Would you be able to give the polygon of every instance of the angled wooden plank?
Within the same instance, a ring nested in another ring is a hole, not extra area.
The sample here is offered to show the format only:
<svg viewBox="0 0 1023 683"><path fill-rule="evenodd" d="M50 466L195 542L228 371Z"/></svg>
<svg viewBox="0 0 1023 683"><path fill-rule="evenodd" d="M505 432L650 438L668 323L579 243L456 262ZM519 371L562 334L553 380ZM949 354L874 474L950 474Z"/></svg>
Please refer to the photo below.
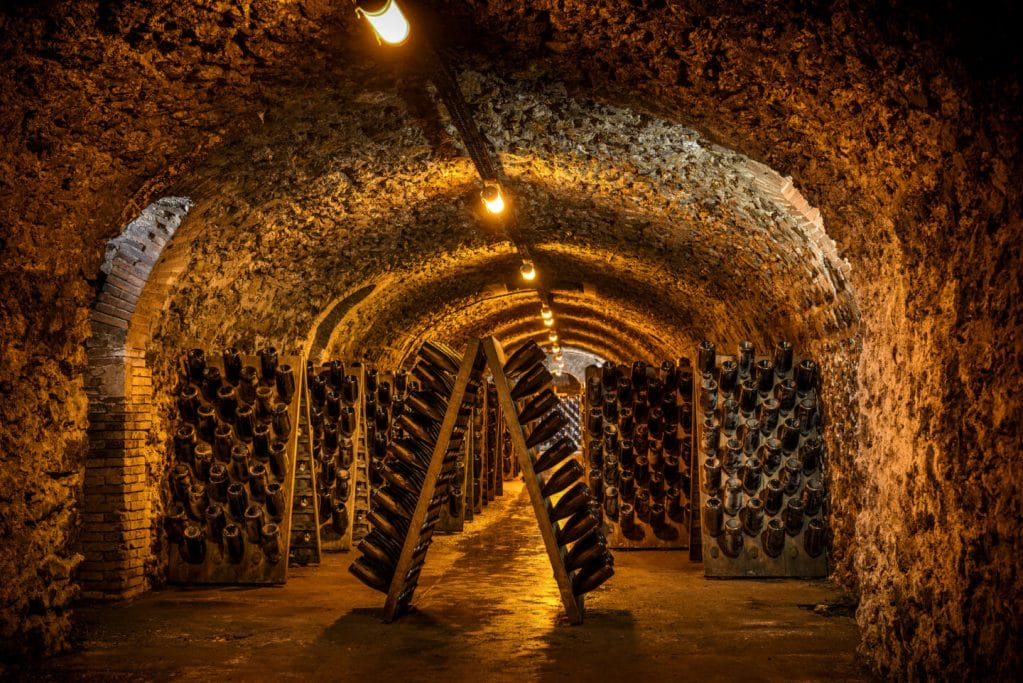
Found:
<svg viewBox="0 0 1023 683"><path fill-rule="evenodd" d="M418 582L418 575L411 581L407 580L417 548L424 536L423 527L426 521L442 471L450 440L467 386L472 375L480 344L479 340L472 340L468 345L459 369L424 480L415 511L411 518L408 531L391 582L384 608L386 622L392 622L402 614L411 600L411 594ZM418 560L424 563L425 556Z"/></svg>
<svg viewBox="0 0 1023 683"><path fill-rule="evenodd" d="M547 499L542 495L540 483L533 467L534 462L526 445L526 436L517 419L517 407L511 395L511 386L503 370L505 359L503 351L497 340L491 337L484 340L483 344L489 366L494 378L500 407L511 435L512 447L516 454L544 542L569 622L577 625L583 621L584 611L583 596L574 596L570 577L565 565L564 557L556 539L557 525L550 521L550 509Z"/></svg>

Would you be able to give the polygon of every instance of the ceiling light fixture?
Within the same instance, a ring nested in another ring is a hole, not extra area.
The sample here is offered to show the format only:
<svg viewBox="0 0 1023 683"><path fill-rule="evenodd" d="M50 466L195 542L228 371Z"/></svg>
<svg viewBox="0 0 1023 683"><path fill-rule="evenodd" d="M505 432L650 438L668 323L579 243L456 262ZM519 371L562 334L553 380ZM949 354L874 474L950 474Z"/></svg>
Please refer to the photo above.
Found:
<svg viewBox="0 0 1023 683"><path fill-rule="evenodd" d="M532 260L524 260L520 268L520 272L524 280L529 281L533 281L536 277L536 270Z"/></svg>
<svg viewBox="0 0 1023 683"><path fill-rule="evenodd" d="M386 0L378 10L369 10L357 5L356 13L366 18L375 32L378 42L394 45L399 45L405 42L410 34L410 24L395 0Z"/></svg>
<svg viewBox="0 0 1023 683"><path fill-rule="evenodd" d="M549 341L552 342L557 342L558 340L558 335L556 331L555 330L551 330L548 336Z"/></svg>
<svg viewBox="0 0 1023 683"><path fill-rule="evenodd" d="M499 185L494 182L486 182L481 193L482 200L488 212L493 215L499 215L505 210L505 202Z"/></svg>

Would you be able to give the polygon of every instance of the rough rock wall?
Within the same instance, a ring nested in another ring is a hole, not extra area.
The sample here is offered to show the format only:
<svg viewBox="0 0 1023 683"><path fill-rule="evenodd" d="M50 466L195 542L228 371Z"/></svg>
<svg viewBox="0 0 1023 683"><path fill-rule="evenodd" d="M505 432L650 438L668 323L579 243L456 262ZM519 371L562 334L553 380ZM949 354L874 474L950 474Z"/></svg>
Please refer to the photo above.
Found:
<svg viewBox="0 0 1023 683"><path fill-rule="evenodd" d="M0 271L4 290L0 302L0 572L0 657L58 650L66 644L70 625L67 609L78 590L72 575L81 560L76 541L81 525L79 505L86 448L87 407L83 379L89 311L106 241L116 235L175 176L223 139L259 121L261 80L285 62L291 71L314 66L314 56L336 40L320 28L330 3L205 0L185 3L109 0L82 2L56 0L44 3L3 3L0 12L0 146ZM305 58L297 66L288 60L299 51Z"/></svg>
<svg viewBox="0 0 1023 683"><path fill-rule="evenodd" d="M1013 672L1020 667L1021 583L1016 559L1021 548L1020 485L1020 243L1019 56L1011 50L1021 14L1012 4L755 3L718 7L713 3L488 1L476 18L509 44L544 54L543 68L576 74L578 85L666 113L792 176L824 215L827 228L852 263L865 329L859 384L834 388L859 398L859 420L840 429L847 436L859 430L843 475L861 494L841 501L841 513L857 519L855 564L840 565L838 577L860 587L863 650L880 673L914 677Z"/></svg>

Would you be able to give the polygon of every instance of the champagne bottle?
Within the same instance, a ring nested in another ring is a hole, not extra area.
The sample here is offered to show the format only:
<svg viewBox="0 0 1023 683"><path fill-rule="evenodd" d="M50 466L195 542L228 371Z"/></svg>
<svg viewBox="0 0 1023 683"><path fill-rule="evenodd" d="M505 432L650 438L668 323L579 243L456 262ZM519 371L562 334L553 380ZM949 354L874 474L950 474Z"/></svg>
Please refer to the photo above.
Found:
<svg viewBox="0 0 1023 683"><path fill-rule="evenodd" d="M443 400L433 392L425 391L414 392L409 394L405 401L405 410L419 413L439 423L444 419L447 406Z"/></svg>
<svg viewBox="0 0 1023 683"><path fill-rule="evenodd" d="M722 468L728 475L734 475L738 472L743 456L742 448L740 443L737 439L733 438L727 441L722 460Z"/></svg>
<svg viewBox="0 0 1023 683"><path fill-rule="evenodd" d="M667 525L665 513L666 511L664 505L660 502L655 501L650 505L649 518L649 524L655 532L662 532Z"/></svg>
<svg viewBox="0 0 1023 683"><path fill-rule="evenodd" d="M592 508L588 507L578 511L568 519L557 534L557 542L559 546L564 546L574 542L581 538L591 531L598 528L600 521L599 516Z"/></svg>
<svg viewBox="0 0 1023 683"><path fill-rule="evenodd" d="M344 377L341 388L341 398L344 404L348 406L354 406L358 402L360 393L360 385L358 376L353 374L349 374Z"/></svg>
<svg viewBox="0 0 1023 683"><path fill-rule="evenodd" d="M675 392L678 386L678 369L673 361L669 360L665 360L661 362L660 375L666 391Z"/></svg>
<svg viewBox="0 0 1023 683"><path fill-rule="evenodd" d="M229 563L237 565L241 563L244 557L245 542L239 526L232 523L224 526L217 538L222 539L222 542L226 549Z"/></svg>
<svg viewBox="0 0 1023 683"><path fill-rule="evenodd" d="M617 488L613 485L609 485L605 487L604 498L604 507L603 512L611 522L617 521L619 516L620 508L619 493Z"/></svg>
<svg viewBox="0 0 1023 683"><path fill-rule="evenodd" d="M760 404L757 416L760 426L761 433L766 436L772 433L777 426L779 417L780 403L774 398L768 398Z"/></svg>
<svg viewBox="0 0 1023 683"><path fill-rule="evenodd" d="M822 508L824 495L822 482L819 476L815 476L807 479L801 495L801 499L804 505L804 511L807 516L813 517L819 514Z"/></svg>
<svg viewBox="0 0 1023 683"><path fill-rule="evenodd" d="M743 528L746 534L752 537L758 536L763 526L764 514L764 505L762 499L755 497L749 497L740 514Z"/></svg>
<svg viewBox="0 0 1023 683"><path fill-rule="evenodd" d="M550 411L558 406L561 402L554 391L548 388L533 397L525 406L519 414L519 422L522 424L528 423L545 415Z"/></svg>
<svg viewBox="0 0 1023 683"><path fill-rule="evenodd" d="M755 349L752 343L748 341L743 341L739 343L738 352L738 360L737 362L740 378L744 379L749 376L753 371L753 367L755 360Z"/></svg>
<svg viewBox="0 0 1023 683"><path fill-rule="evenodd" d="M212 539L222 539L222 531L228 522L223 507L218 503L214 502L210 502L202 513L208 529L208 537Z"/></svg>
<svg viewBox="0 0 1023 683"><path fill-rule="evenodd" d="M679 395L686 398L687 402L691 399L693 391L693 373L691 367L683 367L680 365L678 372L678 391Z"/></svg>
<svg viewBox="0 0 1023 683"><path fill-rule="evenodd" d="M189 488L188 492L187 505L189 517L196 521L202 521L204 518L204 511L208 504L208 498L205 485L200 482L195 482Z"/></svg>
<svg viewBox="0 0 1023 683"><path fill-rule="evenodd" d="M213 442L213 452L217 460L225 463L230 462L231 456L231 450L234 445L233 432L231 426L224 424L220 424L215 428Z"/></svg>
<svg viewBox="0 0 1023 683"><path fill-rule="evenodd" d="M249 469L251 464L247 447L242 444L237 444L232 447L230 452L231 472L234 479L242 483L247 483L249 475Z"/></svg>
<svg viewBox="0 0 1023 683"><path fill-rule="evenodd" d="M197 443L194 449L193 460L195 473L198 478L204 480L208 480L210 469L213 463L213 455L211 447L204 443Z"/></svg>
<svg viewBox="0 0 1023 683"><path fill-rule="evenodd" d="M269 424L256 424L253 429L253 438L252 447L253 457L257 460L264 462L269 462L270 458L271 443L270 428Z"/></svg>
<svg viewBox="0 0 1023 683"><path fill-rule="evenodd" d="M701 445L701 449L706 455L711 456L717 453L720 440L720 429L714 420L708 419L704 421L703 437Z"/></svg>
<svg viewBox="0 0 1023 683"><path fill-rule="evenodd" d="M803 436L807 435L816 428L818 421L819 413L816 400L811 397L805 397L797 401L795 409L795 416L800 422L800 431Z"/></svg>
<svg viewBox="0 0 1023 683"><path fill-rule="evenodd" d="M767 474L773 475L782 463L783 453L781 442L777 439L773 438L769 438L762 446L759 452L761 461L762 461L764 470Z"/></svg>
<svg viewBox="0 0 1023 683"><path fill-rule="evenodd" d="M802 464L797 458L789 458L786 462L781 474L781 479L786 495L794 495L798 490L802 481Z"/></svg>
<svg viewBox="0 0 1023 683"><path fill-rule="evenodd" d="M792 453L797 449L801 436L801 421L795 417L790 417L779 427L779 434L783 449L788 453Z"/></svg>
<svg viewBox="0 0 1023 683"><path fill-rule="evenodd" d="M713 497L707 499L704 505L703 512L703 527L711 537L717 537L721 534L724 518L724 513L721 502L718 498Z"/></svg>
<svg viewBox="0 0 1023 683"><path fill-rule="evenodd" d="M276 348L272 347L266 347L259 352L261 375L261 380L263 384L268 386L274 384L278 362L278 354Z"/></svg>
<svg viewBox="0 0 1023 683"><path fill-rule="evenodd" d="M370 511L366 518L373 527L387 537L398 543L402 543L407 535L408 529L408 521L404 520L397 516L390 514L383 510L378 508Z"/></svg>
<svg viewBox="0 0 1023 683"><path fill-rule="evenodd" d="M553 444L539 456L534 465L534 472L541 473L556 466L575 451L573 442L567 437L562 437Z"/></svg>
<svg viewBox="0 0 1023 683"><path fill-rule="evenodd" d="M511 397L516 401L524 399L538 392L552 382L553 377L544 365L538 365L519 379L514 387L511 391Z"/></svg>
<svg viewBox="0 0 1023 683"><path fill-rule="evenodd" d="M795 379L797 392L801 394L807 394L816 387L818 374L818 365L812 360L808 358L801 361L798 365L796 370Z"/></svg>
<svg viewBox="0 0 1023 683"><path fill-rule="evenodd" d="M183 503L187 503L189 489L192 483L191 471L187 465L183 463L179 463L174 466L171 472L171 489L175 498Z"/></svg>
<svg viewBox="0 0 1023 683"><path fill-rule="evenodd" d="M274 402L273 389L267 386L259 386L256 390L256 400L254 406L254 410L257 420L261 422L267 422L272 420Z"/></svg>
<svg viewBox="0 0 1023 683"><path fill-rule="evenodd" d="M189 564L198 565L204 563L206 556L206 547L205 536L202 527L193 523L189 523L185 525L183 533L184 542L182 546L182 555L184 560Z"/></svg>
<svg viewBox="0 0 1023 683"><path fill-rule="evenodd" d="M451 376L436 370L433 366L419 361L413 368L413 375L421 384L424 389L435 392L442 396L450 396L453 388L454 381Z"/></svg>
<svg viewBox="0 0 1023 683"><path fill-rule="evenodd" d="M804 519L804 506L802 501L797 498L790 498L786 506L783 517L785 526L786 533L790 536L797 536L802 530Z"/></svg>
<svg viewBox="0 0 1023 683"><path fill-rule="evenodd" d="M364 584L373 589L381 592L388 593L390 586L391 578L385 570L375 565L364 556L355 560L349 567L349 571Z"/></svg>
<svg viewBox="0 0 1023 683"><path fill-rule="evenodd" d="M730 515L737 515L742 505L743 496L741 480L731 477L725 483L725 491L723 503L725 512Z"/></svg>
<svg viewBox="0 0 1023 683"><path fill-rule="evenodd" d="M574 544L565 556L565 566L568 571L576 571L602 557L607 551L606 541L599 531L593 530Z"/></svg>
<svg viewBox="0 0 1023 683"><path fill-rule="evenodd" d="M775 351L774 366L778 375L787 375L791 372L793 364L793 348L790 342L783 340L777 343Z"/></svg>
<svg viewBox="0 0 1023 683"><path fill-rule="evenodd" d="M826 528L824 522L820 519L811 519L807 525L803 541L804 549L810 557L815 558L821 555L825 548L826 536Z"/></svg>
<svg viewBox="0 0 1023 683"><path fill-rule="evenodd" d="M259 384L258 370L253 366L244 366L241 370L237 391L239 399L246 404L251 406L256 403L256 394Z"/></svg>
<svg viewBox="0 0 1023 683"><path fill-rule="evenodd" d="M779 518L774 518L769 520L761 535L761 544L766 555L773 558L779 557L784 549L785 539L785 525Z"/></svg>
<svg viewBox="0 0 1023 683"><path fill-rule="evenodd" d="M741 552L743 547L743 532L742 525L739 520L733 517L728 519L725 523L723 528L723 532L719 539L719 544L725 555L731 558L737 558Z"/></svg>
<svg viewBox="0 0 1023 683"><path fill-rule="evenodd" d="M250 543L259 544L262 539L262 530L264 526L263 509L257 504L251 504L246 507L244 515L244 524L245 534Z"/></svg>
<svg viewBox="0 0 1023 683"><path fill-rule="evenodd" d="M386 487L382 487L374 490L371 495L371 502L374 507L386 510L395 516L406 520L410 519L414 511L414 505L410 508L407 502L407 498L400 495L392 495L390 490Z"/></svg>
<svg viewBox="0 0 1023 683"><path fill-rule="evenodd" d="M190 424L184 424L177 429L174 436L174 443L175 457L177 462L185 464L192 464L194 460L193 450L197 442L195 428Z"/></svg>
<svg viewBox="0 0 1023 683"><path fill-rule="evenodd" d="M277 438L282 441L287 441L291 432L292 426L288 406L284 403L277 403L273 408L271 422L273 430Z"/></svg>
<svg viewBox="0 0 1023 683"><path fill-rule="evenodd" d="M755 452L760 443L760 438L761 434L759 421L754 418L751 418L746 420L741 429L742 435L741 439L744 453L751 455Z"/></svg>
<svg viewBox="0 0 1023 683"><path fill-rule="evenodd" d="M748 459L743 467L742 475L743 487L744 492L749 496L753 496L759 491L762 480L762 465L757 457L753 456Z"/></svg>
<svg viewBox="0 0 1023 683"><path fill-rule="evenodd" d="M387 466L382 466L379 471L382 477L388 482L396 487L405 491L413 496L417 496L423 485L423 479L422 474L406 466L400 466L400 461L392 461L387 463Z"/></svg>
<svg viewBox="0 0 1023 683"><path fill-rule="evenodd" d="M285 492L282 484L277 482L267 483L265 491L265 503L268 514L271 519L276 522L282 521L286 510L286 501Z"/></svg>
<svg viewBox="0 0 1023 683"><path fill-rule="evenodd" d="M635 459L633 471L633 476L637 487L643 488L648 484L650 472L648 460L646 456L637 456Z"/></svg>
<svg viewBox="0 0 1023 683"><path fill-rule="evenodd" d="M202 392L203 396L208 402L215 403L217 398L218 392L223 387L223 380L219 368L212 366L207 366L204 372L202 388Z"/></svg>
<svg viewBox="0 0 1023 683"><path fill-rule="evenodd" d="M819 437L814 436L809 439L800 447L799 456L803 465L803 471L811 473L815 472L821 464L823 453L823 444Z"/></svg>
<svg viewBox="0 0 1023 683"><path fill-rule="evenodd" d="M278 398L282 403L287 404L291 403L296 391L296 378L294 368L289 364L280 364L275 371L275 382Z"/></svg>
<svg viewBox="0 0 1023 683"><path fill-rule="evenodd" d="M636 485L633 468L622 468L619 473L618 479L619 495L622 500L630 502L634 500L636 489Z"/></svg>
<svg viewBox="0 0 1023 683"><path fill-rule="evenodd" d="M746 415L751 415L756 410L758 399L758 385L751 379L745 379L739 389L739 407L741 412Z"/></svg>
<svg viewBox="0 0 1023 683"><path fill-rule="evenodd" d="M718 397L718 389L716 381L709 377L711 376L706 374L701 384L700 403L701 409L705 415L713 415L716 409Z"/></svg>
<svg viewBox="0 0 1023 683"><path fill-rule="evenodd" d="M723 394L731 396L737 390L739 375L738 364L733 360L727 359L722 361L719 373L718 385L720 390Z"/></svg>
<svg viewBox="0 0 1023 683"><path fill-rule="evenodd" d="M269 460L270 470L276 479L280 480L284 480L287 475L289 467L289 462L285 444L279 441L276 441L270 445L270 455Z"/></svg>
<svg viewBox="0 0 1023 683"><path fill-rule="evenodd" d="M567 518L574 514L579 510L587 507L593 499L592 494L585 483L579 482L566 491L556 504L552 508L550 517L552 522Z"/></svg>
<svg viewBox="0 0 1023 683"><path fill-rule="evenodd" d="M680 489L672 488L666 492L666 505L667 513L671 520L680 524L684 524L688 518L689 508L687 500L688 498Z"/></svg>
<svg viewBox="0 0 1023 683"><path fill-rule="evenodd" d="M345 501L335 501L331 500L329 508L331 528L335 533L341 536L345 536L348 532L348 509Z"/></svg>
<svg viewBox="0 0 1023 683"><path fill-rule="evenodd" d="M771 516L776 515L781 509L784 498L784 487L778 479L772 479L767 482L767 485L762 494L763 495L765 512Z"/></svg>
<svg viewBox="0 0 1023 683"><path fill-rule="evenodd" d="M243 484L239 483L231 483L227 488L227 495L229 510L232 518L239 522L244 522L245 510L248 505L248 498L246 490Z"/></svg>
<svg viewBox="0 0 1023 683"><path fill-rule="evenodd" d="M540 422L532 431L526 440L526 448L532 448L541 444L556 436L567 424L567 420L564 415L559 411L553 411L540 421Z"/></svg>
<svg viewBox="0 0 1023 683"><path fill-rule="evenodd" d="M630 538L635 533L637 529L635 521L635 509L633 505L624 501L619 508L619 525L623 534Z"/></svg>
<svg viewBox="0 0 1023 683"><path fill-rule="evenodd" d="M769 394L772 390L774 386L775 374L775 368L773 363L767 359L760 359L756 364L756 373L758 390L760 394Z"/></svg>
<svg viewBox="0 0 1023 683"><path fill-rule="evenodd" d="M797 398L797 393L795 383L792 379L786 379L778 384L775 388L775 397L779 402L781 413L788 413L792 411L795 405Z"/></svg>
<svg viewBox="0 0 1023 683"><path fill-rule="evenodd" d="M521 346L507 358L503 368L504 374L510 378L514 378L519 375L529 371L538 365L544 363L546 359L546 355L542 349L534 342L527 342Z"/></svg>
<svg viewBox="0 0 1023 683"><path fill-rule="evenodd" d="M221 463L212 463L209 469L208 488L208 494L211 499L221 503L227 502L227 489L230 483L229 473L227 467Z"/></svg>
<svg viewBox="0 0 1023 683"><path fill-rule="evenodd" d="M549 497L565 489L582 478L585 473L583 469L576 460L570 460L553 473L542 486L541 493L544 497Z"/></svg>
<svg viewBox="0 0 1023 683"><path fill-rule="evenodd" d="M605 561L604 563L594 564L584 568L575 575L572 580L572 589L574 595L578 596L592 591L604 583L614 575L613 566Z"/></svg>
<svg viewBox="0 0 1023 683"><path fill-rule="evenodd" d="M698 354L697 369L702 373L714 373L716 361L715 345L708 340L703 340L698 347Z"/></svg>
<svg viewBox="0 0 1023 683"><path fill-rule="evenodd" d="M263 526L261 531L262 541L261 546L267 561L271 564L275 564L281 561L283 552L283 545L280 530L277 524L273 523L268 523Z"/></svg>
<svg viewBox="0 0 1023 683"><path fill-rule="evenodd" d="M452 374L457 374L459 370L459 361L456 354L449 348L441 344L430 341L425 341L421 346L418 354L420 358L435 366L440 370Z"/></svg>
<svg viewBox="0 0 1023 683"><path fill-rule="evenodd" d="M206 367L206 361L203 349L193 348L188 353L186 359L187 370L190 381L196 384L200 384L203 380Z"/></svg>
<svg viewBox="0 0 1023 683"><path fill-rule="evenodd" d="M198 423L198 437L204 441L212 443L215 439L215 433L217 426L217 420L215 410L212 406L202 405L197 409Z"/></svg>
<svg viewBox="0 0 1023 683"><path fill-rule="evenodd" d="M180 390L177 403L179 415L182 420L194 424L198 424L198 409L201 404L199 396L199 391L194 385L187 385Z"/></svg>
<svg viewBox="0 0 1023 683"><path fill-rule="evenodd" d="M243 404L238 407L235 416L235 432L238 438L244 442L248 443L252 442L254 433L254 414L251 407Z"/></svg>
<svg viewBox="0 0 1023 683"><path fill-rule="evenodd" d="M266 466L261 463L255 463L249 467L248 480L249 488L253 498L258 501L265 501L266 487L268 479L268 474Z"/></svg>
<svg viewBox="0 0 1023 683"><path fill-rule="evenodd" d="M431 448L436 441L439 435L439 425L435 422L424 416L411 412L405 412L398 419L396 424L413 438L422 442Z"/></svg>
<svg viewBox="0 0 1023 683"><path fill-rule="evenodd" d="M182 543L184 539L183 535L185 526L188 522L188 516L183 504L175 501L170 504L164 523L168 541L173 544Z"/></svg>

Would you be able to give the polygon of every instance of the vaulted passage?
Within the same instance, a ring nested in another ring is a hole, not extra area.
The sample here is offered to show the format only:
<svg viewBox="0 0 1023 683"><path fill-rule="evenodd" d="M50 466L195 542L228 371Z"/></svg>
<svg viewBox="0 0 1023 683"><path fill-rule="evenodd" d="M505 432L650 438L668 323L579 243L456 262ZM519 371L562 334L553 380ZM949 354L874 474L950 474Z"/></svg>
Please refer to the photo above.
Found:
<svg viewBox="0 0 1023 683"><path fill-rule="evenodd" d="M324 547L319 567L292 558L284 594L330 610L330 620L285 613L271 587L246 595L216 588L185 594L178 588L175 483L184 355L201 348L211 360L232 346L253 363L271 345L298 376L292 464L322 436L311 392L322 365L338 359L371 386L413 366L423 342L438 342L457 354L492 336L509 352L531 341L543 347L560 392L582 407L577 456L594 482L587 374L641 362L694 367L693 420L680 484L689 522L700 522L705 420L725 413L700 411L706 392L723 383L721 366L700 367L699 343L711 340L720 357L735 356L744 340L768 358L783 339L815 361L824 468L827 581L710 582L687 550L616 552L617 574L589 597L593 610L581 628L611 659L660 676L644 642L614 643L615 628L641 640L664 628L699 650L664 645L672 660L704 668L719 644L696 636L691 604L712 588L733 606L726 630L739 640L776 621L793 626L768 648L792 664L815 619L825 623L805 678L834 664L854 678L853 646L875 674L900 678L1007 676L1020 666L1020 482L1021 258L1019 58L1008 49L1019 9L771 3L724 9L699 3L397 0L441 55L379 44L348 1L151 3L65 1L0 10L3 173L0 177L2 390L0 433L0 652L16 674L40 656L72 651L79 626L108 635L122 599L144 595L130 616L138 629L168 602L186 642L189 616L230 594L230 613L251 624L267 603L294 638L327 652L371 629L414 670L418 645L455 631L434 671L461 672L461 658L501 659L480 644L489 634L513 648L519 625L544 626L523 637L552 667L517 664L523 676L572 671L573 641L557 629L556 584L533 595L512 580L520 561L541 581L549 580L542 540L521 527L531 508L517 469L505 470L505 490L457 535L440 537L423 571L412 635L374 621L381 597L342 572L360 552ZM372 464L374 394L352 469L352 506L379 486ZM89 640L53 671L124 672ZM484 181L498 180L509 209L496 219L480 203ZM370 672L379 650L335 670ZM145 653L148 641L134 634L109 636ZM505 584L499 608L471 609ZM271 662L250 661L240 675L258 677ZM828 603L833 620L796 607ZM465 138L465 111L485 140ZM354 543L371 525L355 511ZM338 484L317 504L337 506ZM524 259L534 265L536 279L521 277ZM142 658L134 671L159 676ZM464 567L483 574L475 587Z"/></svg>

